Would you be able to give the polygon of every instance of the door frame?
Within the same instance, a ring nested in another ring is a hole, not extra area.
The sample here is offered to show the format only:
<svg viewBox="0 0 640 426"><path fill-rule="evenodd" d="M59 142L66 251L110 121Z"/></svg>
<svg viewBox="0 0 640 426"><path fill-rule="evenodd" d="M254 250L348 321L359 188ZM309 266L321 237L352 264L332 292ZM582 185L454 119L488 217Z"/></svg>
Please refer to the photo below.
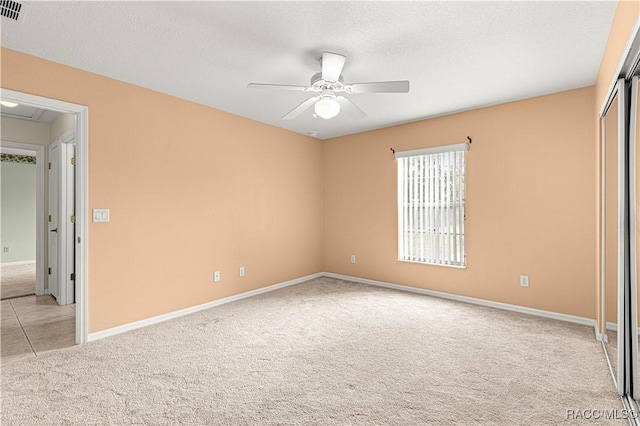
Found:
<svg viewBox="0 0 640 426"><path fill-rule="evenodd" d="M629 191L630 201L630 257L631 261L630 282L630 336L638 336L638 302L638 265L637 238L638 229L636 228L638 212L637 209L637 192L638 188L637 183L638 173L636 161L637 157L638 127L637 116L638 118L638 87L640 76L636 75L631 79L631 87L629 123L629 150L630 174L629 181L631 186ZM638 369L638 338L632 338L630 342L630 373L632 380L631 396L634 400L640 398L640 383Z"/></svg>
<svg viewBox="0 0 640 426"><path fill-rule="evenodd" d="M44 228L45 212L45 182L45 166L46 161L45 154L45 146L33 144L9 141L0 141L0 150L2 153L22 155L33 155L35 152L36 162L36 286L35 291L36 295L44 295L49 293L45 288L46 265L45 252L45 232Z"/></svg>
<svg viewBox="0 0 640 426"><path fill-rule="evenodd" d="M75 115L76 119L75 133L76 137L76 241L75 259L76 267L76 344L82 344L88 341L88 261L89 257L88 248L88 221L89 217L88 200L89 150L89 135L88 126L89 112L87 106L1 88L0 93L0 98L4 100L35 107Z"/></svg>
<svg viewBox="0 0 640 426"><path fill-rule="evenodd" d="M629 324L625 315L626 311L625 307L629 297L625 290L630 279L627 272L626 265L628 241L628 219L626 215L627 206L629 201L626 197L627 189L627 175L628 171L624 109L625 101L624 80L618 80L607 100L599 119L601 132L600 143L600 242L600 261L601 321L602 342L607 342L606 331L610 328L616 329L617 336L616 346L617 350L616 371L612 371L614 381L619 395L623 396L626 392L625 368L624 364L626 357L625 333L628 329ZM614 101L618 103L618 115L616 119L618 130L617 140L609 142L616 145L617 157L617 189L617 211L616 215L617 229L617 263L616 267L617 307L617 317L615 327L611 327L607 322L605 277L606 273L605 249L606 243L605 233L606 223L606 191L605 180L606 172L606 143L605 136L606 130L605 119L606 115ZM609 355L605 347L605 352Z"/></svg>

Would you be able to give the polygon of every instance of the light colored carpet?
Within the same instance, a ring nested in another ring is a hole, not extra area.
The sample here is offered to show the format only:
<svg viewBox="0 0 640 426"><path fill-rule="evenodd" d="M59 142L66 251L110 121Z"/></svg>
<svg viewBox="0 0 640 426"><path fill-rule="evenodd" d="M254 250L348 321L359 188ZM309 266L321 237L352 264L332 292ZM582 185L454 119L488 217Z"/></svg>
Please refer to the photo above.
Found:
<svg viewBox="0 0 640 426"><path fill-rule="evenodd" d="M614 375L617 375L617 358L618 354L617 349L617 333L613 331L609 330L607 332L608 342L605 343L606 350Z"/></svg>
<svg viewBox="0 0 640 426"><path fill-rule="evenodd" d="M35 294L36 280L36 266L34 262L30 264L4 266L0 267L0 299L3 300L11 298L26 296Z"/></svg>
<svg viewBox="0 0 640 426"><path fill-rule="evenodd" d="M591 328L556 321L327 278L322 278L109 338L7 365L2 368L2 425L98 424L287 425L409 425L451 424L546 425L565 423L567 410L590 409L623 410L611 380L602 349ZM588 424L608 424L591 420Z"/></svg>

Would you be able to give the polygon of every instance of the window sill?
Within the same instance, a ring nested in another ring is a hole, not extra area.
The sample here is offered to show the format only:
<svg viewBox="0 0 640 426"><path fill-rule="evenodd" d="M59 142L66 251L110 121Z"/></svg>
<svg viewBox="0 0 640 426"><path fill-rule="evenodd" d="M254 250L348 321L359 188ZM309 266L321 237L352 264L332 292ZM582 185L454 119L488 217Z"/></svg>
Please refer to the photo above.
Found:
<svg viewBox="0 0 640 426"><path fill-rule="evenodd" d="M398 263L399 262L422 265L429 266L433 266L449 268L458 269L463 269L461 270L467 269L467 266L448 265L444 264L429 263L416 261L412 261L400 259L397 259Z"/></svg>

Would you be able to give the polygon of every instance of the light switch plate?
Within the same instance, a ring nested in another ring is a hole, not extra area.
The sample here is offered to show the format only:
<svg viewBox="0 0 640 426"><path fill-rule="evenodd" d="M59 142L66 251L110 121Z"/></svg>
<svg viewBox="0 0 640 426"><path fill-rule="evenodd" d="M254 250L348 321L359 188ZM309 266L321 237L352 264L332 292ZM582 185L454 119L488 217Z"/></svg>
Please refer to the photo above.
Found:
<svg viewBox="0 0 640 426"><path fill-rule="evenodd" d="M93 209L93 222L109 222L110 220L110 210L108 209Z"/></svg>

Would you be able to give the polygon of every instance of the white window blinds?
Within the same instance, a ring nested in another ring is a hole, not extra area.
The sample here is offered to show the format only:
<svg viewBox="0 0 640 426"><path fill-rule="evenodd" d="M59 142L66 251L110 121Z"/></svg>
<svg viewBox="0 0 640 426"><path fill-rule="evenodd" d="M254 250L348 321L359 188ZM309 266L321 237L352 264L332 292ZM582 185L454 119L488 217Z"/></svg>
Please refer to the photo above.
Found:
<svg viewBox="0 0 640 426"><path fill-rule="evenodd" d="M465 267L466 263L465 240L465 158L469 143L411 151L399 152L395 154L398 161L398 194L399 256L400 260L431 264Z"/></svg>

